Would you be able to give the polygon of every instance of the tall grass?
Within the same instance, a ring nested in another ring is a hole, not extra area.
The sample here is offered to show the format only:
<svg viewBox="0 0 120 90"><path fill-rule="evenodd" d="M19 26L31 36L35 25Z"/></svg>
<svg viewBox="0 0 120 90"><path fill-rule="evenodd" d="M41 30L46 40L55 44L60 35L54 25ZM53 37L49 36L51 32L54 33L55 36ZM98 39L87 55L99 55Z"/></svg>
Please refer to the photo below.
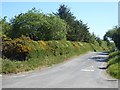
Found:
<svg viewBox="0 0 120 90"><path fill-rule="evenodd" d="M119 69L120 65L120 51L118 51L110 53L109 58L108 67L107 71L111 76L115 78L120 79L120 67Z"/></svg>

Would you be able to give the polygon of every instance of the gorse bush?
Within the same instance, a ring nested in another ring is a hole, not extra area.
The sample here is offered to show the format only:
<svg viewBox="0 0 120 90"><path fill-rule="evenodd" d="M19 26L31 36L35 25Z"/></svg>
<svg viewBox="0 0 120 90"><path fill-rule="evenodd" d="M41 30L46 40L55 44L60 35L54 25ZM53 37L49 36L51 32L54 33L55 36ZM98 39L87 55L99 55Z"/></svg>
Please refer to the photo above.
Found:
<svg viewBox="0 0 120 90"><path fill-rule="evenodd" d="M6 58L7 58L15 60L27 60L29 58L40 58L51 55L53 56L66 55L75 53L79 53L82 49L83 48L86 52L86 48L84 48L84 44L87 47L87 43L83 42L85 43L76 42L64 41L41 41L43 40L38 41L34 41L32 40L28 37L22 36L22 37L14 39L13 40L9 39L7 40L4 36L3 41L4 41L3 44L3 51L2 49L3 57ZM89 45L88 47L90 47L89 50L92 50L92 47Z"/></svg>
<svg viewBox="0 0 120 90"><path fill-rule="evenodd" d="M19 38L13 40L7 41L3 43L3 47L2 54L3 52L3 57L6 57L12 59L22 60L26 60L27 55L28 55L31 50L32 49L24 44L24 43L26 40L30 40L28 38L21 36L23 37ZM5 39L4 37L3 40Z"/></svg>
<svg viewBox="0 0 120 90"><path fill-rule="evenodd" d="M9 41L13 40L5 35L1 35L0 38L2 39L2 43L7 42L5 41Z"/></svg>

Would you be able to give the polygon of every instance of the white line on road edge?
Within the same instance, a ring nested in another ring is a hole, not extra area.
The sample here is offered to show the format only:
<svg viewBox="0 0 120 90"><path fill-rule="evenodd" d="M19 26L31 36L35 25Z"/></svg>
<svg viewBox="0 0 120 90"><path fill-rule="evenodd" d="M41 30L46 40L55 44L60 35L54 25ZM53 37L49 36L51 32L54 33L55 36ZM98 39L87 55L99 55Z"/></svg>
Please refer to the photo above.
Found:
<svg viewBox="0 0 120 90"><path fill-rule="evenodd" d="M0 78L2 76L0 73Z"/></svg>
<svg viewBox="0 0 120 90"><path fill-rule="evenodd" d="M24 77L26 75L22 75L20 76L12 76L15 77Z"/></svg>
<svg viewBox="0 0 120 90"><path fill-rule="evenodd" d="M93 72L95 70L91 69L92 70L87 69L83 69L80 71L89 71Z"/></svg>
<svg viewBox="0 0 120 90"><path fill-rule="evenodd" d="M93 67L94 69L94 66L91 66L84 69L81 69L81 71L94 71Z"/></svg>

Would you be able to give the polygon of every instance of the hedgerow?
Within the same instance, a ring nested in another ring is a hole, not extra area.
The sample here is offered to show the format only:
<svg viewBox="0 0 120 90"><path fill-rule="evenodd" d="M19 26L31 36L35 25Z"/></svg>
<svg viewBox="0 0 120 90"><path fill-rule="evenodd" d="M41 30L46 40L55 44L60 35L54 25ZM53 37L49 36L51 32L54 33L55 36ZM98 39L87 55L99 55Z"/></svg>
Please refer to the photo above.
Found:
<svg viewBox="0 0 120 90"><path fill-rule="evenodd" d="M24 71L32 70L39 67L47 66L58 63L62 62L68 58L73 56L82 54L89 51L93 51L94 49L103 50L99 46L92 44L84 42L74 42L61 40L59 41L51 40L53 41L41 41L43 40L36 41L32 40L28 37L23 36L19 38L13 39L6 40L8 39L3 38L4 42L3 43L3 48L2 50L3 54L3 58L2 63L3 61L2 68L3 66L2 72L5 73L16 73Z"/></svg>

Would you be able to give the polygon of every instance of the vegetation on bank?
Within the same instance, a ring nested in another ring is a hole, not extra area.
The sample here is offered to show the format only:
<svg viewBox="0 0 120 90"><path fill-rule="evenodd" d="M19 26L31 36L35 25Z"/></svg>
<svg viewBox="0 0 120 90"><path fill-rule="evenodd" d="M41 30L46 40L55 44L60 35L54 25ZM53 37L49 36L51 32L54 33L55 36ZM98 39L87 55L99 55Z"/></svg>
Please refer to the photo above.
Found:
<svg viewBox="0 0 120 90"><path fill-rule="evenodd" d="M119 69L120 65L120 27L118 26L116 26L116 27L112 29L105 33L107 34L104 35L104 39L107 43L108 42L109 45L110 40L114 41L116 48L115 49L116 51L110 53L109 58L108 67L107 72L113 77L120 79L120 67Z"/></svg>
<svg viewBox="0 0 120 90"><path fill-rule="evenodd" d="M28 37L22 36L22 37L14 39L14 40L9 39L5 37L3 37L3 49L2 72L3 73L7 74L8 73L15 73L32 70L36 68L39 68L53 65L54 64L62 62L73 56L79 55L85 53L89 51L94 51L94 49L99 50L107 50L107 44L105 48L99 46L99 44L95 44L83 42L74 42L61 40L59 41L52 40L54 41L41 41L43 40L38 41L34 41L32 40Z"/></svg>
<svg viewBox="0 0 120 90"><path fill-rule="evenodd" d="M107 72L113 77L119 79L120 79L120 67L119 69L120 63L120 51L114 51L116 52L111 52L109 55L109 59Z"/></svg>
<svg viewBox="0 0 120 90"><path fill-rule="evenodd" d="M104 41L108 42L108 45L112 39L113 42L114 40L115 45L118 50L120 50L120 26L116 26L115 28L108 30L104 36Z"/></svg>

